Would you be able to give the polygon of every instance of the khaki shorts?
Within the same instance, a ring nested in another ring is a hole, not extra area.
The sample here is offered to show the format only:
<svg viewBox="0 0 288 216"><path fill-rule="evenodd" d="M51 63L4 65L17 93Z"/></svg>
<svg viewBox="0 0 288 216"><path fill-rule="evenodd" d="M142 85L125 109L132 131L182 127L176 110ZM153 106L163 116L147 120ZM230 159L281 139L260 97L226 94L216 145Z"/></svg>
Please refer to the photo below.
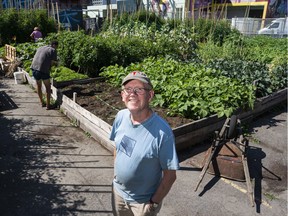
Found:
<svg viewBox="0 0 288 216"><path fill-rule="evenodd" d="M116 191L112 189L112 202L113 212L114 216L156 216L159 212L161 208L161 204L163 203L160 203L156 209L149 207L151 206L149 202L147 203L131 203L125 202L125 201Z"/></svg>

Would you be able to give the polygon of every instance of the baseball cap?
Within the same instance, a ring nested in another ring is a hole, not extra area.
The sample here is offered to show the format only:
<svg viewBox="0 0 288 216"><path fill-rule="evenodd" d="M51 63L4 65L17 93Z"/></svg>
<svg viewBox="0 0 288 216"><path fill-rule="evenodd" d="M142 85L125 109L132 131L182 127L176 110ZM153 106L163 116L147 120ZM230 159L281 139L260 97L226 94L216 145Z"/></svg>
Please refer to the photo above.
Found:
<svg viewBox="0 0 288 216"><path fill-rule="evenodd" d="M144 83L148 84L152 87L153 87L151 82L149 78L148 78L146 74L140 71L134 71L130 73L123 79L122 84L122 85L126 85L124 84L131 80L138 80Z"/></svg>

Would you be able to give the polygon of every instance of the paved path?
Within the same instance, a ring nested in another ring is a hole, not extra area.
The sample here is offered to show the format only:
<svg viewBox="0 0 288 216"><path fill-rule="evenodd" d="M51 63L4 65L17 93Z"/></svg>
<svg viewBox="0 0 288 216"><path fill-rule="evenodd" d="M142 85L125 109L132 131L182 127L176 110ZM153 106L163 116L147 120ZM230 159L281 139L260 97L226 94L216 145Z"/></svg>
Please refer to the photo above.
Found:
<svg viewBox="0 0 288 216"><path fill-rule="evenodd" d="M27 85L16 85L12 79L0 79L0 135L0 215L5 216L74 215L112 215L111 200L111 182L113 174L113 158L110 152L105 149L81 130L73 126L73 122L63 115L60 110L47 110L39 105L36 93ZM238 182L216 177L206 174L196 193L194 189L200 173L200 165L209 143L188 150L179 154L181 161L181 169L178 173L176 182L163 204L160 216L205 216L209 215L222 216L287 215L287 114L286 109L269 113L251 124L251 156L250 163L253 170L251 175L256 198L256 206L252 208L246 193L246 182Z"/></svg>
<svg viewBox="0 0 288 216"><path fill-rule="evenodd" d="M6 99L6 106L2 107L0 119L1 140L0 165L0 203L1 215L17 215L21 216L44 215L85 215L88 213L92 215L112 215L110 200L111 194L111 181L113 174L113 158L110 153L89 137L80 129L74 127L71 121L58 110L47 110L39 105L37 95L28 85L15 85L12 80L1 80L0 90L1 94L1 100Z"/></svg>

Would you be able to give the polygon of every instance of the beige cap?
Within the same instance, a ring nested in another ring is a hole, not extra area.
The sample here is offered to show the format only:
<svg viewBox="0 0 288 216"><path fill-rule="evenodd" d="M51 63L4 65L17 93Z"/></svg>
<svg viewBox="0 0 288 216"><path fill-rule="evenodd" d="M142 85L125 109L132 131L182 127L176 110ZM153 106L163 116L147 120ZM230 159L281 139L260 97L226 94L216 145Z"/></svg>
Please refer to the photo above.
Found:
<svg viewBox="0 0 288 216"><path fill-rule="evenodd" d="M128 81L133 80L138 80L144 83L148 84L152 87L153 87L151 82L149 78L148 78L146 74L140 71L134 71L130 73L123 79L122 84L123 85L125 85Z"/></svg>

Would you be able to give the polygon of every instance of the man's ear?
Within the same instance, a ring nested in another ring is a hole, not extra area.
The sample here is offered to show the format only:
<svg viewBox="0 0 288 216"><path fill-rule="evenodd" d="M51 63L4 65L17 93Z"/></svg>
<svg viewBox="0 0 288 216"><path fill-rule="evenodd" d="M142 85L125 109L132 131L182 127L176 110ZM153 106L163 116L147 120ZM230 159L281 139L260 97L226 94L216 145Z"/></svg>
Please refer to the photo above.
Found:
<svg viewBox="0 0 288 216"><path fill-rule="evenodd" d="M122 91L124 90L121 90L121 94L122 102L125 102L123 98L123 95L126 94Z"/></svg>
<svg viewBox="0 0 288 216"><path fill-rule="evenodd" d="M150 90L149 93L149 102L153 100L152 99L154 98L154 90Z"/></svg>

